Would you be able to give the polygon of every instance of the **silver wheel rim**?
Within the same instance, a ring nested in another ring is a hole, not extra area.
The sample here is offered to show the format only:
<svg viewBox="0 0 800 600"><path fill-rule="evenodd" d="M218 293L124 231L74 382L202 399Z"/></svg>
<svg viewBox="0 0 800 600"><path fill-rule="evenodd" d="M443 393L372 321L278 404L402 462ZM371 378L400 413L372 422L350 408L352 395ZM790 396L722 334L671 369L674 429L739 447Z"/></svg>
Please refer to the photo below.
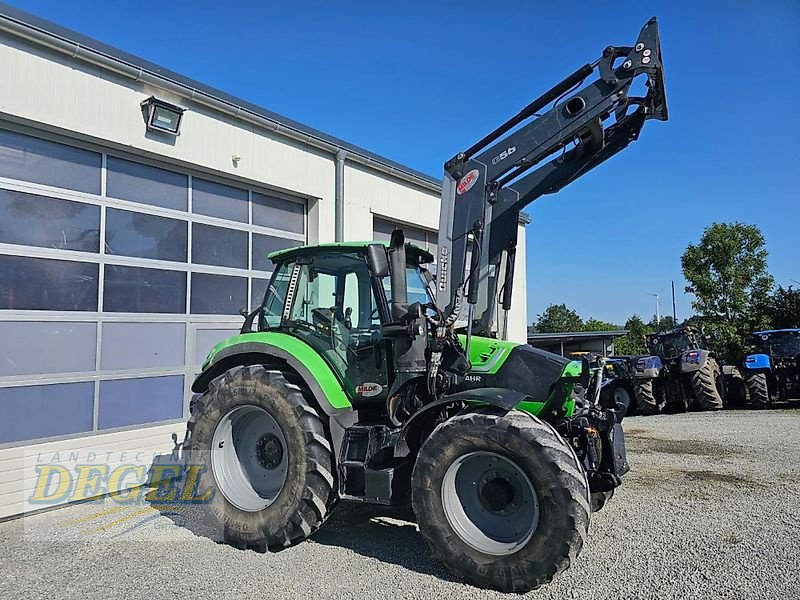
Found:
<svg viewBox="0 0 800 600"><path fill-rule="evenodd" d="M451 527L464 542L478 551L492 555L510 555L525 546L537 528L539 517L538 497L528 477L515 462L494 452L481 451L469 453L460 457L450 465L442 481L442 502L445 515Z"/></svg>
<svg viewBox="0 0 800 600"><path fill-rule="evenodd" d="M629 407L631 402L631 398L628 390L620 386L615 389L613 393L613 398L615 406L621 404L625 406L625 407Z"/></svg>
<svg viewBox="0 0 800 600"><path fill-rule="evenodd" d="M278 424L272 416L260 407L249 405L240 405L231 410L218 422L213 435L211 449L211 465L216 485L226 500L239 509L248 512L256 512L264 509L274 502L285 484L288 467L288 458L285 438Z"/></svg>

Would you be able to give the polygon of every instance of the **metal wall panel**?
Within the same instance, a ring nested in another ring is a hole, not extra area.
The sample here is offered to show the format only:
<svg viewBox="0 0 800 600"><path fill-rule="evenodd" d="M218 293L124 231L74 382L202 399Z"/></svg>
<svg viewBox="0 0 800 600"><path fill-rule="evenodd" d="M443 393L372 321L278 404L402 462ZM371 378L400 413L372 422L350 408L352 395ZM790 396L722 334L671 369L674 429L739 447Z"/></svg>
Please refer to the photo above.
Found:
<svg viewBox="0 0 800 600"><path fill-rule="evenodd" d="M0 323L0 377L50 373L68 373L91 372L95 370L96 334L97 324L92 322L50 322L13 321Z"/></svg>
<svg viewBox="0 0 800 600"><path fill-rule="evenodd" d="M184 375L125 379L102 381L100 387L98 418L98 426L99 430L158 422L181 418L183 414Z"/></svg>
<svg viewBox="0 0 800 600"><path fill-rule="evenodd" d="M105 370L150 369L161 367L168 368L182 367L185 363L186 327L185 323L153 323L105 322L102 331L100 369Z"/></svg>
<svg viewBox="0 0 800 600"><path fill-rule="evenodd" d="M92 431L94 386L91 382L70 383L3 388L0 389L0 444L86 432Z"/></svg>

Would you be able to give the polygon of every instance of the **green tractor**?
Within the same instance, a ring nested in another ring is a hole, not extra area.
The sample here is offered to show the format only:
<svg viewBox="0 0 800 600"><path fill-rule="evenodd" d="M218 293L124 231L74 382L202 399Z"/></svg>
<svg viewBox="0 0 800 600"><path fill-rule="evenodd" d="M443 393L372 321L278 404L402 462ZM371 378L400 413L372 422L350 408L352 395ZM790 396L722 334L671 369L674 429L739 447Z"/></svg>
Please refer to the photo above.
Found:
<svg viewBox="0 0 800 600"><path fill-rule="evenodd" d="M275 267L262 305L246 317L241 333L214 346L194 383L183 458L198 474L197 491L210 491L205 510L221 528L226 541L241 548L278 550L300 542L322 526L335 504L342 500L389 505L412 505L421 533L437 558L458 575L479 586L522 593L546 583L570 565L584 545L592 511L601 509L629 468L617 414L599 402L603 369L494 337L498 301L506 317L511 301L519 210L537 198L557 190L630 144L648 118L667 120L658 32L654 18L645 25L634 47L608 47L599 60L580 69L470 149L448 160L443 187L438 260L425 250L406 243L401 229L393 232L390 243L343 243L288 249L269 255ZM628 98L626 93L634 77L645 74L649 82L646 98ZM585 87L580 84L598 67L600 78Z"/></svg>

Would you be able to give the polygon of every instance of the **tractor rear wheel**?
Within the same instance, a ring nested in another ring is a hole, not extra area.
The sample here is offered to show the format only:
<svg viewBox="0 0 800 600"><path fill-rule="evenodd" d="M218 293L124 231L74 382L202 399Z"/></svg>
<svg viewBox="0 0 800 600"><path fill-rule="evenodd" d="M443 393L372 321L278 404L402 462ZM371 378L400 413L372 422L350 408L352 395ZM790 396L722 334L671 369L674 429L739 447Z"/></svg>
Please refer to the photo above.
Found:
<svg viewBox="0 0 800 600"><path fill-rule="evenodd" d="M709 357L701 368L691 374L691 385L695 401L695 405L699 410L704 411L719 410L723 408L721 371L716 360Z"/></svg>
<svg viewBox="0 0 800 600"><path fill-rule="evenodd" d="M746 382L750 397L751 407L760 409L767 408L770 400L767 379L765 373L753 373L748 376Z"/></svg>
<svg viewBox="0 0 800 600"><path fill-rule="evenodd" d="M726 366L723 369L723 378L725 385L725 402L726 408L741 408L745 406L747 397L745 381L736 367Z"/></svg>
<svg viewBox="0 0 800 600"><path fill-rule="evenodd" d="M213 495L204 508L221 529L223 540L235 546L260 550L284 548L307 537L325 521L334 499L333 456L319 415L306 401L300 388L288 382L281 372L255 365L233 368L211 382L208 391L194 403L189 424L190 435L186 464L201 466L197 493L212 489Z"/></svg>
<svg viewBox="0 0 800 600"><path fill-rule="evenodd" d="M636 379L633 384L637 410L638 415L655 415L661 413L665 405L665 400L659 397L656 393L653 379Z"/></svg>
<svg viewBox="0 0 800 600"><path fill-rule="evenodd" d="M510 592L526 592L547 583L571 564L581 550L587 534L591 511L587 478L572 449L551 426L532 416L516 411L506 412L481 411L459 415L440 424L426 440L419 452L412 476L412 502L421 532L437 558L456 574L479 586Z"/></svg>

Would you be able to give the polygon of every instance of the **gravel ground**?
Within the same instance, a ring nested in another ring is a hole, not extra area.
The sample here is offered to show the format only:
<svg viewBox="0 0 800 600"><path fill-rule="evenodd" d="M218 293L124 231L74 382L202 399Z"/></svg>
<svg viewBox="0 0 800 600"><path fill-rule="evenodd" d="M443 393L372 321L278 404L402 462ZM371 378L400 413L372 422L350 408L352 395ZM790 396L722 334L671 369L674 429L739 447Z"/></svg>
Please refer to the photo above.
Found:
<svg viewBox="0 0 800 600"><path fill-rule="evenodd" d="M625 423L632 471L607 507L593 518L588 543L576 564L551 584L526 596L532 598L766 598L800 598L796 527L800 512L800 410L690 414L628 419ZM247 598L484 598L500 598L504 594L478 589L455 580L432 558L408 514L342 506L312 539L278 554L259 554L214 543L191 511L157 510L149 505L122 506L108 499L60 509L0 524L0 598Z"/></svg>

